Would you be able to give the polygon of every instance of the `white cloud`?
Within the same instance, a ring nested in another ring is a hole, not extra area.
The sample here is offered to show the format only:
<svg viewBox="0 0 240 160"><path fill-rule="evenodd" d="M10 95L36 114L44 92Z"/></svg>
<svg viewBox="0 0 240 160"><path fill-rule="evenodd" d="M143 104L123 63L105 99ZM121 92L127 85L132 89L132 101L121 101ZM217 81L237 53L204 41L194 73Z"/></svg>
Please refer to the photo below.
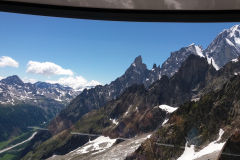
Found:
<svg viewBox="0 0 240 160"><path fill-rule="evenodd" d="M24 77L23 80L24 83L32 83L32 84L37 82L38 80L31 78Z"/></svg>
<svg viewBox="0 0 240 160"><path fill-rule="evenodd" d="M1 58L0 56L0 67L13 67L17 68L19 65L19 63L10 57L6 56L2 56Z"/></svg>
<svg viewBox="0 0 240 160"><path fill-rule="evenodd" d="M85 88L92 87L98 85L100 85L100 83L94 80L90 81L87 81L84 77L80 76L70 76L68 77L64 77L57 79L59 80L53 81L46 81L49 83L58 83L65 86L68 86L75 89L79 89L81 90Z"/></svg>
<svg viewBox="0 0 240 160"><path fill-rule="evenodd" d="M41 62L33 61L29 61L27 65L27 69L26 72L29 73L39 74L47 76L54 75L69 75L69 76L73 75L73 72L69 69L65 69L58 65L54 63L50 62Z"/></svg>
<svg viewBox="0 0 240 160"><path fill-rule="evenodd" d="M0 76L0 80L4 79L5 77Z"/></svg>

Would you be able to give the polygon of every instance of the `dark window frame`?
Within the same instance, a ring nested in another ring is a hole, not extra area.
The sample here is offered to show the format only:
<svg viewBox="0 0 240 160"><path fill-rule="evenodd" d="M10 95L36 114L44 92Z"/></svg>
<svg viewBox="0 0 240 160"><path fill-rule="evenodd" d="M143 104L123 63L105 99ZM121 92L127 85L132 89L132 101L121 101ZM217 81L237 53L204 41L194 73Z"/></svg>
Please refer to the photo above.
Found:
<svg viewBox="0 0 240 160"><path fill-rule="evenodd" d="M59 17L71 18L86 19L100 20L123 21L127 21L148 22L240 22L240 10L139 10L117 9L91 8L83 7L59 6L53 5L39 4L19 2L0 1L0 11L17 13L37 15Z"/></svg>

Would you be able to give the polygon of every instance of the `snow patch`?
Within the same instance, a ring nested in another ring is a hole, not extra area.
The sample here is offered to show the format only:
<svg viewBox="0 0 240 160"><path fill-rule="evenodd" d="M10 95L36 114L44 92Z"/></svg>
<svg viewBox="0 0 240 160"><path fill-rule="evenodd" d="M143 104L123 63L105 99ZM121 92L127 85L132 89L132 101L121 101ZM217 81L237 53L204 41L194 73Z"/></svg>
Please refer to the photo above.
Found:
<svg viewBox="0 0 240 160"><path fill-rule="evenodd" d="M212 65L210 64L212 64L215 69L217 70L221 69L220 68L215 62L213 58L214 57L210 57L210 59L207 54L206 58L207 57L208 64Z"/></svg>
<svg viewBox="0 0 240 160"><path fill-rule="evenodd" d="M238 31L236 30L240 31L238 30L239 25L234 25L234 26L230 28L230 33L231 31L230 36L231 37L235 36L235 31Z"/></svg>
<svg viewBox="0 0 240 160"><path fill-rule="evenodd" d="M227 38L226 37L226 41L229 45L234 46L236 46Z"/></svg>
<svg viewBox="0 0 240 160"><path fill-rule="evenodd" d="M124 113L124 117L125 115L126 117L131 110L133 106L134 105L130 105L128 108L128 110Z"/></svg>
<svg viewBox="0 0 240 160"><path fill-rule="evenodd" d="M91 152L95 152L99 153L102 152L107 149L111 147L116 141L116 139L110 139L109 137L101 136L92 141L90 141L83 146L73 151L70 152L75 152L75 154L83 154Z"/></svg>
<svg viewBox="0 0 240 160"><path fill-rule="evenodd" d="M159 108L169 113L171 113L178 109L177 107L173 107L163 104L159 106Z"/></svg>
<svg viewBox="0 0 240 160"><path fill-rule="evenodd" d="M111 119L110 117L110 122L111 120L113 124L118 125L119 122L115 119Z"/></svg>
<svg viewBox="0 0 240 160"><path fill-rule="evenodd" d="M189 147L188 148L188 143L185 144L185 149L183 153L177 160L193 160L194 158L195 153L194 149L194 145L192 145Z"/></svg>
<svg viewBox="0 0 240 160"><path fill-rule="evenodd" d="M186 159L192 160L196 159L208 154L215 152L220 152L224 146L224 144L227 142L218 142L220 141L222 136L224 132L221 128L219 131L219 134L218 139L210 143L205 147L199 151L197 153L194 148L196 147L194 145L188 146L188 142L186 142L185 147L185 149L183 153L177 160L188 160Z"/></svg>
<svg viewBox="0 0 240 160"><path fill-rule="evenodd" d="M203 53L202 49L198 46L195 46L196 51L197 55L201 57L205 57L203 54Z"/></svg>
<svg viewBox="0 0 240 160"><path fill-rule="evenodd" d="M150 138L152 134L149 134L147 137L148 140Z"/></svg>
<svg viewBox="0 0 240 160"><path fill-rule="evenodd" d="M237 45L240 45L240 38L236 38L235 36L234 40Z"/></svg>
<svg viewBox="0 0 240 160"><path fill-rule="evenodd" d="M164 120L162 124L163 127L166 123L167 123L169 119L168 118Z"/></svg>
<svg viewBox="0 0 240 160"><path fill-rule="evenodd" d="M196 102L200 100L200 98L195 98L191 99L192 102Z"/></svg>
<svg viewBox="0 0 240 160"><path fill-rule="evenodd" d="M231 61L236 63L237 61L238 63L238 58L234 59L231 60Z"/></svg>
<svg viewBox="0 0 240 160"><path fill-rule="evenodd" d="M130 155L137 150L142 143L148 138L152 135L148 133L149 134L143 134L119 143L101 152L96 151L91 154L91 150L88 155L87 153L86 156L80 153L79 155L77 152L77 150L86 146L86 145L83 146L78 149L75 150L70 152L65 155L58 155L54 157L49 158L48 160L57 160L62 159L66 160L75 159L80 159L99 160L123 160L129 155ZM87 152L88 148L84 151Z"/></svg>

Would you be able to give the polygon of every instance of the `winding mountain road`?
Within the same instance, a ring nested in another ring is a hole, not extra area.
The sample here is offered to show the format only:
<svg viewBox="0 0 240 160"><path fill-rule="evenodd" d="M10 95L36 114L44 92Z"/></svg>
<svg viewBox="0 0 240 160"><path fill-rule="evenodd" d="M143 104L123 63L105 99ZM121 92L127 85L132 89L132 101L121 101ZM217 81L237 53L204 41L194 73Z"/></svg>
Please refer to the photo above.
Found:
<svg viewBox="0 0 240 160"><path fill-rule="evenodd" d="M4 149L0 150L0 154L10 150L14 148L27 142L34 138L34 136L38 133L36 132L35 132L31 135L32 136L27 139L21 142L16 144Z"/></svg>

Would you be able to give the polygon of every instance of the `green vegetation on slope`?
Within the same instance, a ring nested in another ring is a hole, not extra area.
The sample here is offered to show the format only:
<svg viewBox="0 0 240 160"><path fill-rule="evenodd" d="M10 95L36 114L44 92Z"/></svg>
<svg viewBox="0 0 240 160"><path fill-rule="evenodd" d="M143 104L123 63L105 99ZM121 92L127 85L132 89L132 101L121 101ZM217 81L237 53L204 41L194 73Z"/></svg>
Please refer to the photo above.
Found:
<svg viewBox="0 0 240 160"><path fill-rule="evenodd" d="M31 136L32 132L33 131L30 131L26 132L21 134L21 135L14 137L11 138L11 139L4 141L0 142L0 150L8 147L15 144L19 143L24 140Z"/></svg>
<svg viewBox="0 0 240 160"><path fill-rule="evenodd" d="M0 154L0 158L1 160L3 159L12 160L16 160L20 159L21 152L19 151L23 150L28 142L25 143L20 145L14 148L13 148L10 150ZM29 138L33 133L33 131L30 131L23 133L20 135L12 138L6 141L1 142L0 144L1 146L0 150L11 146L19 143Z"/></svg>
<svg viewBox="0 0 240 160"><path fill-rule="evenodd" d="M0 105L0 142L5 141L13 137L19 136L20 135L24 132L25 132L29 131L28 126L38 125L49 120L49 117L47 117L45 111L38 107L25 104L18 104L20 105L10 106Z"/></svg>

